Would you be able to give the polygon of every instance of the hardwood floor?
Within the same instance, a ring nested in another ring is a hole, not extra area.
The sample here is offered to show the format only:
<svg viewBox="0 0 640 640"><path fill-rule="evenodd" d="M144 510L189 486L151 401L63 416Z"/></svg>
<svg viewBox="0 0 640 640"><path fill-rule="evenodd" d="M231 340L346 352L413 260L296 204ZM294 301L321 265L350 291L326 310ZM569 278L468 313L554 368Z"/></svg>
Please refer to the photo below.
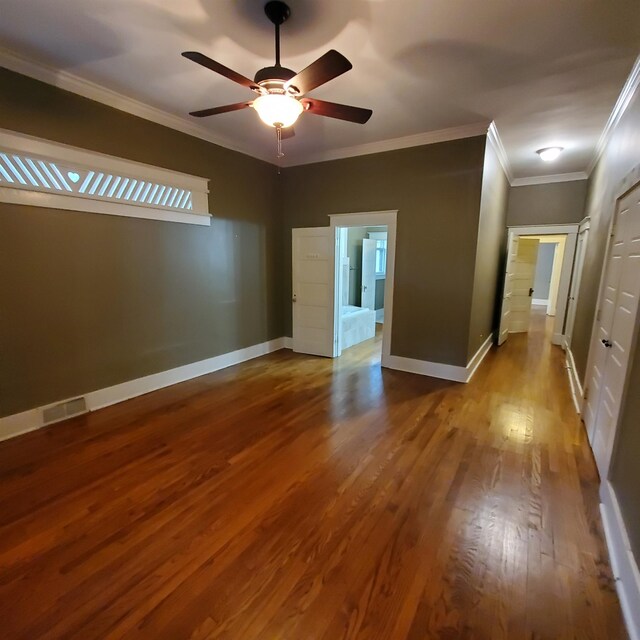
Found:
<svg viewBox="0 0 640 640"><path fill-rule="evenodd" d="M530 337L518 334L490 353L468 386L379 368L379 337L352 349L336 362L283 351L102 410L0 444L0 625L2 638L113 638L274 640L551 638L610 639L626 638L604 543L598 507L598 478L585 435L571 403L562 350L550 345L544 316L536 316Z"/></svg>

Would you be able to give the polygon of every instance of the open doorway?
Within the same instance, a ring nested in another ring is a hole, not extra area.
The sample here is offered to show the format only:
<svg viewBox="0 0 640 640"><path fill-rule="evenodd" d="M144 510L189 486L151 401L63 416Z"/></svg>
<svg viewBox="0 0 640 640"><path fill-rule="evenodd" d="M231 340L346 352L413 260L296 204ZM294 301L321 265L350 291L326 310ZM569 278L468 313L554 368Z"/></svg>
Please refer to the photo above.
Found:
<svg viewBox="0 0 640 640"><path fill-rule="evenodd" d="M339 318L336 327L339 354L362 344L381 358L387 259L388 235L387 224L376 226L361 226L339 227L337 231L337 241L338 268L336 274L336 314Z"/></svg>
<svg viewBox="0 0 640 640"><path fill-rule="evenodd" d="M530 240L538 242L537 258L534 270L531 297L532 310L540 314L544 314L549 317L555 317L557 313L557 307L567 234L562 235L521 236L519 241Z"/></svg>
<svg viewBox="0 0 640 640"><path fill-rule="evenodd" d="M343 352L354 354L359 350L370 359L379 361L384 366L389 366L390 356L391 329L393 316L393 295L395 264L395 248L397 211L383 211L331 215L331 228L335 230L336 243L335 266L334 310L335 357L341 356ZM365 354L367 348L372 353Z"/></svg>
<svg viewBox="0 0 640 640"><path fill-rule="evenodd" d="M292 229L292 347L295 352L328 357L339 357L342 352L341 335L344 339L343 322L343 307L354 306L353 313L369 310L368 331L377 337L381 352L378 361L387 368L391 363L390 347L392 331L397 210L346 214L330 214L330 227L296 228ZM354 260L353 268L357 265L366 270L359 279L344 274L351 264L345 265L344 259L349 253L343 248L349 229L354 227L364 229L368 246L374 256L374 260L364 261L362 255ZM349 286L356 290L353 298L349 299ZM356 335L365 328L357 327L352 333ZM386 228L386 238L374 235L384 233Z"/></svg>
<svg viewBox="0 0 640 640"><path fill-rule="evenodd" d="M551 342L558 345L565 345L564 335L567 306L574 262L578 225L551 225L547 227L514 227L509 229L508 240L508 254L501 314L499 344L503 343L511 333L528 332L532 321L532 310L535 315L544 314L553 319L553 330L551 334Z"/></svg>

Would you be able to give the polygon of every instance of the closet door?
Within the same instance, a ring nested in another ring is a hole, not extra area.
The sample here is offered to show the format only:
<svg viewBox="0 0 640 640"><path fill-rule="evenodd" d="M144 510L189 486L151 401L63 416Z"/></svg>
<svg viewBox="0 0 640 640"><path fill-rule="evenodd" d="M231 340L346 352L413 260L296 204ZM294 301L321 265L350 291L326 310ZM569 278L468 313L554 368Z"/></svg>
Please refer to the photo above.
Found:
<svg viewBox="0 0 640 640"><path fill-rule="evenodd" d="M596 324L591 348L592 354L592 364L588 379L588 392L584 417L599 471L602 478L606 477L613 447L618 418L626 383L629 360L637 338L638 306L640 294L640 185L620 200L614 223Z"/></svg>

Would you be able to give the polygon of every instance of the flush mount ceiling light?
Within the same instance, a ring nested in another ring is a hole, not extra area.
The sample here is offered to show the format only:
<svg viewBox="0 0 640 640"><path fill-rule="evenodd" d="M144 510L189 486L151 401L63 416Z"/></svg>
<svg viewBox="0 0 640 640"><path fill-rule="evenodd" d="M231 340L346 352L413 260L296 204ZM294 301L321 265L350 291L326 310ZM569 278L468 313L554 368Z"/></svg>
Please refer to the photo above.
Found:
<svg viewBox="0 0 640 640"><path fill-rule="evenodd" d="M563 150L563 147L556 146L554 147L549 147L540 149L535 152L540 156L543 161L548 162L555 161L553 160L557 159Z"/></svg>
<svg viewBox="0 0 640 640"><path fill-rule="evenodd" d="M290 9L285 3L277 0L271 0L265 4L264 11L268 18L275 26L275 65L261 69L257 72L252 80L215 61L201 53L193 51L183 52L183 56L259 94L255 100L238 103L191 112L191 116L204 117L243 109L249 107L253 107L263 122L277 130L278 156L282 155L280 144L281 139L295 135L292 126L300 115L306 111L310 113L362 124L366 123L372 114L372 110L305 97L305 94L348 71L352 68L351 63L339 52L331 50L298 73L280 65L280 27L290 16Z"/></svg>

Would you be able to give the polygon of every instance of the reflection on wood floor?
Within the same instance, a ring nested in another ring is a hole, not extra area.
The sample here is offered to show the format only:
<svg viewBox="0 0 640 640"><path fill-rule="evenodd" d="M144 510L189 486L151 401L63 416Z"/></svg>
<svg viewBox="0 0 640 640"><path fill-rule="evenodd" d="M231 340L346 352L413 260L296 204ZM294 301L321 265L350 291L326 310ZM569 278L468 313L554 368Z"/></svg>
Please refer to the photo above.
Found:
<svg viewBox="0 0 640 640"><path fill-rule="evenodd" d="M301 639L547 638L614 639L625 637L602 534L597 497L598 479L584 431L571 404L562 350L549 344L549 320L535 315L531 333L511 336L506 345L491 351L468 386L379 368L380 335L332 361L283 351L138 398L89 415L0 444L0 615L4 638Z"/></svg>

